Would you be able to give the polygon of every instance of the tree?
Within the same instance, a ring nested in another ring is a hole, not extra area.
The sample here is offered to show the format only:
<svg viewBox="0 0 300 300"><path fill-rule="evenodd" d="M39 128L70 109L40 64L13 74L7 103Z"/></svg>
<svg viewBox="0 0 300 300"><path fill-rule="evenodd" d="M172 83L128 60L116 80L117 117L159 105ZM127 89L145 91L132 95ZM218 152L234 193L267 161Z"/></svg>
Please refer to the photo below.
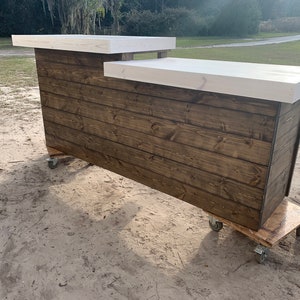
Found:
<svg viewBox="0 0 300 300"><path fill-rule="evenodd" d="M121 13L121 9L123 2L123 0L106 0L104 4L105 7L109 10L110 10L113 20L112 27L112 33L115 34L119 34L120 32L120 23Z"/></svg>
<svg viewBox="0 0 300 300"><path fill-rule="evenodd" d="M153 12L149 10L143 10L141 11L133 10L126 14L122 33L128 35L135 35L158 36L164 35L165 36L194 36L199 34L199 32L206 32L206 24L204 20L198 16L196 12L182 7L177 8L166 8L160 12Z"/></svg>
<svg viewBox="0 0 300 300"><path fill-rule="evenodd" d="M261 9L261 12L262 20L268 20L274 18L275 7L278 5L278 0L259 0L259 4Z"/></svg>
<svg viewBox="0 0 300 300"><path fill-rule="evenodd" d="M261 15L261 12L257 0L232 0L229 4L225 6L217 18L211 29L211 33L215 35L243 36L256 33L258 32L258 28Z"/></svg>
<svg viewBox="0 0 300 300"><path fill-rule="evenodd" d="M298 0L289 0L289 1L287 9L287 15L293 17L299 17L300 15L300 1Z"/></svg>
<svg viewBox="0 0 300 300"><path fill-rule="evenodd" d="M0 36L9 36L12 34L31 34L52 32L52 30L56 30L56 28L51 26L51 23L49 14L44 15L42 5L40 0L0 0Z"/></svg>
<svg viewBox="0 0 300 300"><path fill-rule="evenodd" d="M43 4L44 10L46 13L46 6L50 13L52 21L58 16L61 26L61 33L77 33L88 34L95 33L95 29L96 21L97 10L104 5L104 0L41 0Z"/></svg>

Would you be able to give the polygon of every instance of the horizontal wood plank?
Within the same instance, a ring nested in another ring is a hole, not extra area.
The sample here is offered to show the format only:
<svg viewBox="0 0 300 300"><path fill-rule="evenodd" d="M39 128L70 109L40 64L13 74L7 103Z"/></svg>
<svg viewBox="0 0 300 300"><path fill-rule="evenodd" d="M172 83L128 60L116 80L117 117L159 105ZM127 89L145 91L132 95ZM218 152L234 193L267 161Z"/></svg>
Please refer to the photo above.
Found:
<svg viewBox="0 0 300 300"><path fill-rule="evenodd" d="M213 152L215 152L236 158L264 165L268 164L270 155L271 145L269 142L262 141L221 132L216 130L212 130L193 125L159 119L151 117L152 122L149 125L148 117L135 114L132 114L131 117L142 121L137 121L138 127L134 124L128 123L123 126L140 131L150 135L153 135L163 139ZM98 110L102 108L86 102L82 102L72 98L41 91L42 102L44 106L47 106L59 110L74 113L79 110L82 105L90 106L94 109ZM128 105L119 106L126 109ZM99 116L99 120L103 120L103 116ZM143 127L140 123L145 124Z"/></svg>
<svg viewBox="0 0 300 300"><path fill-rule="evenodd" d="M274 138L274 143L272 157L270 164L270 169L267 181L266 190L266 194L263 206L262 222L266 221L283 199L284 197L288 195L293 173L295 163L299 145L300 129L300 105L297 103L293 105L282 105L281 108L284 112L284 113L279 112L278 117L276 135Z"/></svg>
<svg viewBox="0 0 300 300"><path fill-rule="evenodd" d="M103 70L103 61L115 61L122 60L122 54L114 54L110 55L106 54L88 53L79 52L71 51L62 51L42 49L35 49L35 57L39 64L39 68L48 69L50 65L56 66L54 65L57 63L64 66L67 70L74 69L74 65L78 70L82 67L101 68L99 69Z"/></svg>
<svg viewBox="0 0 300 300"><path fill-rule="evenodd" d="M163 170L170 176L174 176L174 172L181 173L180 169L166 158L162 157L136 149L95 136L93 136L69 129L56 125L55 127L51 127L51 130L55 130L55 132L59 133L59 129L66 135L64 139L73 139L69 142L74 142L74 139L78 139L77 144L83 143L87 147L96 147L92 150L104 148L103 153L116 153L112 156L130 161L131 159L139 161L142 167L145 163L149 164L149 168L157 168L159 173ZM248 185L254 187L260 187L264 185L263 181L266 175L266 169L256 165L232 159L225 159L209 152L199 151L197 156L196 163L201 170L222 176ZM50 130L49 123L44 130ZM189 168L190 176L193 174ZM167 167L163 164L167 162ZM179 166L183 168L185 166L181 165ZM173 149L169 149L170 152Z"/></svg>
<svg viewBox="0 0 300 300"><path fill-rule="evenodd" d="M209 172L202 171L199 167L200 164L188 147L184 147L155 138L147 135L120 127L111 125L83 117L79 118L75 115L63 113L44 107L45 124L46 128L56 127L58 124L81 131L89 135L103 138L133 148L155 155L166 158L170 160L170 164L175 165L177 163L183 164L182 171L191 183L196 186L211 193L233 201L239 202L247 206L257 209L261 208L263 196L263 190L240 183ZM192 169L184 167L187 165L193 167Z"/></svg>
<svg viewBox="0 0 300 300"><path fill-rule="evenodd" d="M150 112L152 116L155 112L160 117L169 118L174 115L174 119L180 121L210 129L212 129L227 133L231 133L255 139L267 141L271 141L273 137L274 125L274 118L258 115L212 107L201 105L185 104L184 109L180 110L181 106L176 110L176 101L166 106L163 101L160 103L155 103L154 108L152 106L145 106L143 113ZM43 77L42 79L40 76L41 91L50 92L68 97L73 97L73 95L77 95L82 99L87 101L89 100L88 93L91 93L91 89L87 86L76 83L63 82ZM98 97L100 103L102 94L103 96L103 91L99 90ZM112 102L116 105L118 98ZM136 95L132 95L133 99L136 99ZM97 91L94 91L94 95L97 95ZM176 111L177 115L173 113ZM85 91L89 89L89 92Z"/></svg>
<svg viewBox="0 0 300 300"><path fill-rule="evenodd" d="M227 219L240 224L244 224L250 228L256 230L258 227L259 212L258 211L231 201L212 195L201 190L162 175L160 175L147 169L115 158L110 155L104 154L87 148L82 145L77 145L55 136L46 135L47 145L74 156L117 173L128 178L132 179L182 200L205 210L205 211L214 213L221 216L226 216Z"/></svg>
<svg viewBox="0 0 300 300"><path fill-rule="evenodd" d="M105 55L36 49L37 64L46 132L47 145L84 159L89 155L98 161L97 165L106 166L111 170L179 198L195 205L192 195L204 196L211 203L197 202L196 206L222 215L221 203L226 204L226 218L252 228L258 228L260 221L264 222L284 197L291 165L284 160L292 160L294 153L294 143L293 138L299 126L298 114L295 108L297 104L293 105L208 92L196 91L172 87L107 78L103 77L103 61L121 60L120 55ZM253 218L246 216L249 208ZM170 183L177 184L176 188L170 187ZM274 151L271 162L271 151ZM64 136L58 136L63 132Z"/></svg>
<svg viewBox="0 0 300 300"><path fill-rule="evenodd" d="M191 106L189 109L189 113L187 116L188 122L198 126L217 129L222 132L227 132L237 134L260 140L271 141L273 137L275 121L274 118L253 114L246 113L223 109L221 108L216 109L211 107L197 105L199 106Z"/></svg>
<svg viewBox="0 0 300 300"><path fill-rule="evenodd" d="M101 61L102 57L93 65L84 62L84 58L88 61L89 57L86 58L79 56L80 62L79 66L72 63L74 57L70 53L70 57L64 58L63 52L61 61L66 63L59 63L59 54L55 62L48 63L47 59L38 58L37 63L37 69L39 76L44 77L67 81L104 87L116 90L131 92L137 94L188 102L241 111L275 117L279 106L278 102L272 102L263 100L259 100L243 97L198 91L194 91L185 89L141 83L104 77L102 63L98 63ZM114 60L116 57L113 56L108 59ZM68 60L72 62L67 65ZM49 60L53 55L49 55Z"/></svg>

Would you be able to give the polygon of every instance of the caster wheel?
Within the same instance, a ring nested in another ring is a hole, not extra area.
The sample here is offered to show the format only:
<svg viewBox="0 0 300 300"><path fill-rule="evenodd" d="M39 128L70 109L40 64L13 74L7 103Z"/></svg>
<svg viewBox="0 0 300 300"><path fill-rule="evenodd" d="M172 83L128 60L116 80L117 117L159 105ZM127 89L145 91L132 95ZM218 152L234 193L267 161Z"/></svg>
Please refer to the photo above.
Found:
<svg viewBox="0 0 300 300"><path fill-rule="evenodd" d="M296 230L296 237L300 237L300 228L299 226Z"/></svg>
<svg viewBox="0 0 300 300"><path fill-rule="evenodd" d="M266 257L267 259L269 253L269 249L261 245L259 245L255 248L254 253L255 251L255 256L256 260L259 264L263 264L266 260Z"/></svg>
<svg viewBox="0 0 300 300"><path fill-rule="evenodd" d="M223 223L219 221L218 221L212 217L210 217L209 220L209 225L212 230L216 232L219 232L223 227Z"/></svg>
<svg viewBox="0 0 300 300"><path fill-rule="evenodd" d="M48 167L51 169L55 169L57 167L59 160L56 158L49 158L47 159Z"/></svg>

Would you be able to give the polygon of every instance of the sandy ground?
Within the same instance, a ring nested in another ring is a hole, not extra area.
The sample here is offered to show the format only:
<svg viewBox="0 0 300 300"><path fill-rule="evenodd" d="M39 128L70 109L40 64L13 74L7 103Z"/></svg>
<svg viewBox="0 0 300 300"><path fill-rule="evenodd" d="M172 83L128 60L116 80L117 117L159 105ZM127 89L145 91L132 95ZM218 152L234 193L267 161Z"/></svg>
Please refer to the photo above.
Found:
<svg viewBox="0 0 300 300"><path fill-rule="evenodd" d="M19 300L43 299L47 300L142 299L156 300L175 299L208 299L212 300L227 299L300 299L300 241L293 232L271 250L270 256L263 266L256 262L253 250L257 244L226 226L219 234L210 230L206 213L197 208L105 170L70 157L64 158L55 170L49 169L46 162L47 152L45 148L38 89L13 89L0 86L0 147L1 151L0 168L0 299ZM298 158L291 198L300 204L300 162Z"/></svg>

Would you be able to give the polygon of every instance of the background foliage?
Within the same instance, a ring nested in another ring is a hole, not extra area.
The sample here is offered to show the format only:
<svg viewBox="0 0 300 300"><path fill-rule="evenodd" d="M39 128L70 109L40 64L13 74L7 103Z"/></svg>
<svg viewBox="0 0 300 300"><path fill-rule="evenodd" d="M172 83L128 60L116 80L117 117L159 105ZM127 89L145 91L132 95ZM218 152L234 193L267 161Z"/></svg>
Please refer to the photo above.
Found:
<svg viewBox="0 0 300 300"><path fill-rule="evenodd" d="M300 0L0 0L0 36L9 36L13 34L75 33L94 34L153 35L191 36L202 35L245 36L256 32L260 29L268 31L279 31L283 30L300 31Z"/></svg>

